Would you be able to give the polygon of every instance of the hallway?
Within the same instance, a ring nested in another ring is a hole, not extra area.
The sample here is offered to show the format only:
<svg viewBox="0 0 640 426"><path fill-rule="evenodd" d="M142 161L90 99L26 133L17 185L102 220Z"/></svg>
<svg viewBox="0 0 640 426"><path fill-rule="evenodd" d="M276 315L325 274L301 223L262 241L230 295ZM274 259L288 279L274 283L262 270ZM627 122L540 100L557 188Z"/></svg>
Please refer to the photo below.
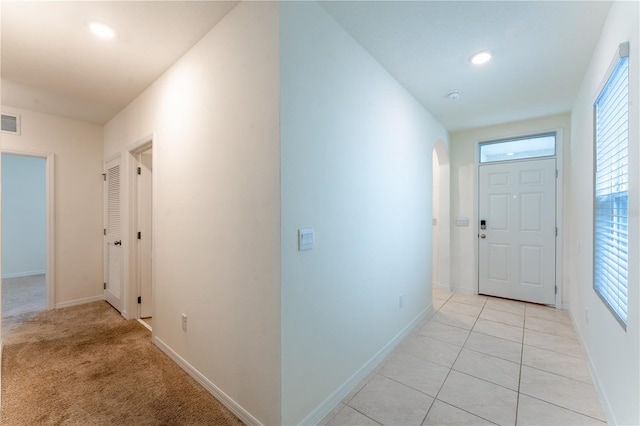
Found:
<svg viewBox="0 0 640 426"><path fill-rule="evenodd" d="M578 340L568 312L538 305L495 298L433 290L434 314L405 339L391 355L351 392L323 421L322 425L490 425L531 425L606 424L606 419L593 385L583 350Z"/></svg>

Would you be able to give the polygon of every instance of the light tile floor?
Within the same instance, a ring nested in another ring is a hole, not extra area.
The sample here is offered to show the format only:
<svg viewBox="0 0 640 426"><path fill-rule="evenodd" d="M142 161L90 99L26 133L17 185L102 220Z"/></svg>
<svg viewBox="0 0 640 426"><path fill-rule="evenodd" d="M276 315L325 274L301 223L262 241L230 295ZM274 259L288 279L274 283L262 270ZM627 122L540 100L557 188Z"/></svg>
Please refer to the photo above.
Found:
<svg viewBox="0 0 640 426"><path fill-rule="evenodd" d="M424 425L606 425L606 419L593 385L584 354L567 312L543 306L489 297L433 290L434 314L410 335L322 421L320 425L396 425L401 426Z"/></svg>

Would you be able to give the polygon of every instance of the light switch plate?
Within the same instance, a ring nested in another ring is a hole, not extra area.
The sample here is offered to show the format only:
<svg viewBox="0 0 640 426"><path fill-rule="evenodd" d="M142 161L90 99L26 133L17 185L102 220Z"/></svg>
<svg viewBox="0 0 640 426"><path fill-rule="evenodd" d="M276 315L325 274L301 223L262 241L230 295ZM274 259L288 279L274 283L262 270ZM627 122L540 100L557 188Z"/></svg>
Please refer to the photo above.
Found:
<svg viewBox="0 0 640 426"><path fill-rule="evenodd" d="M456 217L455 221L455 225L458 226L466 227L469 226L469 218L465 217Z"/></svg>
<svg viewBox="0 0 640 426"><path fill-rule="evenodd" d="M313 249L315 236L314 235L314 228L300 228L298 232L298 237L299 251L309 250Z"/></svg>

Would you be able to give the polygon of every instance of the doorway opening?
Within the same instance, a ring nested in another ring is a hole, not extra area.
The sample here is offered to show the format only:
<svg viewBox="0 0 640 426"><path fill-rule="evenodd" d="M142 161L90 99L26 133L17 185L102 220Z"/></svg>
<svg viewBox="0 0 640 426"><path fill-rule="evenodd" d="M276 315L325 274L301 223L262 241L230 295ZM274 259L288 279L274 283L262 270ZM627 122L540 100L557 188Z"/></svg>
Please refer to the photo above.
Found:
<svg viewBox="0 0 640 426"><path fill-rule="evenodd" d="M153 207L153 177L154 161L152 140L149 140L129 152L129 162L131 166L131 178L129 203L131 207L130 228L133 232L135 244L131 245L129 256L129 280L131 293L137 304L137 309L130 310L147 328L152 329L153 307Z"/></svg>
<svg viewBox="0 0 640 426"><path fill-rule="evenodd" d="M2 164L2 318L6 319L18 315L43 311L54 307L54 288L53 195L53 155L3 151L1 156Z"/></svg>
<svg viewBox="0 0 640 426"><path fill-rule="evenodd" d="M153 154L152 147L150 147L137 155L138 164L137 168L138 175L136 196L137 200L138 248L137 252L138 258L138 270L139 308L139 314L141 319L152 326L152 309L153 305L152 276L152 186Z"/></svg>

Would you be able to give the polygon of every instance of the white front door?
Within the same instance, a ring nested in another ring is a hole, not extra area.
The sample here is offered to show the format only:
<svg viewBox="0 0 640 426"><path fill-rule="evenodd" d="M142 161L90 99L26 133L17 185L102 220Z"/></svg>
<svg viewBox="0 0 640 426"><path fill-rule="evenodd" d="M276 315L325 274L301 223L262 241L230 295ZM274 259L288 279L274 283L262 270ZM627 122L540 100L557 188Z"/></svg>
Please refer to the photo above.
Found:
<svg viewBox="0 0 640 426"><path fill-rule="evenodd" d="M120 189L121 185L120 176L120 158L108 162L106 166L105 210L105 282L104 295L106 300L117 310L121 312L122 259L121 220L121 211L120 206L121 202Z"/></svg>
<svg viewBox="0 0 640 426"><path fill-rule="evenodd" d="M556 159L506 162L479 166L479 293L487 295L544 304L555 304L556 272Z"/></svg>

